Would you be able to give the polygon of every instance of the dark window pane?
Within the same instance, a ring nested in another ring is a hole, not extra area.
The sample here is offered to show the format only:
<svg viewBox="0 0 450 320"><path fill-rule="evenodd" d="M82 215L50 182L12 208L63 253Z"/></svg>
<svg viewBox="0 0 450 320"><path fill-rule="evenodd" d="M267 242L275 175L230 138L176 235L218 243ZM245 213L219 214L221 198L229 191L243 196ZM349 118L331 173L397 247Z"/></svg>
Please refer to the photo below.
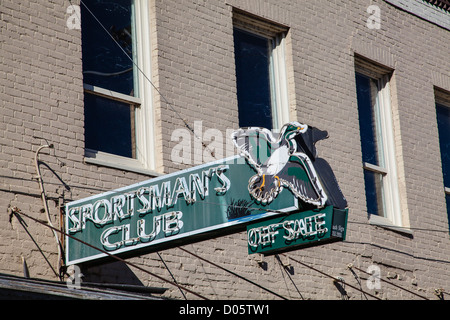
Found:
<svg viewBox="0 0 450 320"><path fill-rule="evenodd" d="M437 119L439 134L440 149L441 155L442 167L444 179L444 185L450 189L450 108L442 105L437 104L436 108L437 112Z"/></svg>
<svg viewBox="0 0 450 320"><path fill-rule="evenodd" d="M364 170L365 187L366 199L367 210L369 214L372 214L381 216L385 216L384 211L384 205L382 187L382 180L383 178L381 174L373 172L368 170Z"/></svg>
<svg viewBox="0 0 450 320"><path fill-rule="evenodd" d="M377 152L377 146L376 133L375 118L372 93L371 90L371 79L365 76L356 73L357 104L358 103L359 120L363 161L363 162L367 162L372 164L379 165L379 158Z"/></svg>
<svg viewBox="0 0 450 320"><path fill-rule="evenodd" d="M272 129L272 116L269 69L269 40L234 28L234 37L235 57L237 84L237 93L239 113L239 127L258 126Z"/></svg>
<svg viewBox="0 0 450 320"><path fill-rule="evenodd" d="M447 212L449 226L450 228L450 194L446 194L446 198Z"/></svg>
<svg viewBox="0 0 450 320"><path fill-rule="evenodd" d="M126 157L134 157L134 106L90 94L85 94L85 146L86 148L109 153Z"/></svg>
<svg viewBox="0 0 450 320"><path fill-rule="evenodd" d="M85 6L81 4L82 24L82 43L83 65L84 83L108 89L125 94L134 96L133 63L123 51L124 51L131 57L133 56L132 15L131 4L131 0L116 0L112 1L98 0L85 2L89 9L114 38L117 42L113 41L106 31L99 24Z"/></svg>

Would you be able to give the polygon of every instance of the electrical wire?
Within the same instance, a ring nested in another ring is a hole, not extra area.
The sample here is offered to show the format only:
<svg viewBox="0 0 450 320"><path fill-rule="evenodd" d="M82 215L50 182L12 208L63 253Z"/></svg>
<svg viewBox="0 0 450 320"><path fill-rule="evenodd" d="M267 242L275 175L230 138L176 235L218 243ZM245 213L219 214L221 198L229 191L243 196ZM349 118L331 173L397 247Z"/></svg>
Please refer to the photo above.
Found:
<svg viewBox="0 0 450 320"><path fill-rule="evenodd" d="M286 212L265 208L261 208L248 206L238 205L231 205L220 203L210 202L203 200L201 201L204 203L220 206L231 206L235 208L245 209L259 211L264 211L274 213L286 214ZM397 228L401 228L401 229L421 231L428 232L436 232L449 233L449 230L439 229L422 228L410 227L396 227ZM70 189L75 188L77 189L90 190L102 192L110 191L111 190L95 187L78 185L74 185L70 184ZM15 180L30 181L34 179L19 178L11 176L1 175L0 174L0 178L15 179ZM364 222L350 221L346 223L353 224L370 225ZM41 194L35 194L23 193L25 194L37 197L41 197ZM393 226L377 224L373 226L384 227L391 227ZM47 196L47 199L58 200L59 198ZM46 184L59 185L61 183L46 182ZM8 189L0 189L0 191L9 192L11 191ZM159 199L163 196L154 196L155 199ZM13 191L19 193L21 191ZM449 263L450 261L445 261Z"/></svg>
<svg viewBox="0 0 450 320"><path fill-rule="evenodd" d="M164 260L159 252L157 252L157 254L159 258L171 276L175 284L176 282L177 284L177 282L174 276L168 267ZM187 300L187 299L183 291L182 291L180 287L178 287L181 293L185 300Z"/></svg>
<svg viewBox="0 0 450 320"><path fill-rule="evenodd" d="M291 260L301 265L317 272L323 275L332 279L334 280L332 281L340 282L341 280L322 271L318 269L308 265L302 262L284 254L281 255L287 256L290 260ZM365 291L361 289L351 285L347 283L346 285L369 296L378 300L380 300L382 299L378 297L366 292Z"/></svg>
<svg viewBox="0 0 450 320"><path fill-rule="evenodd" d="M210 300L205 297L185 287L180 285L177 283L160 276L143 268L138 265L131 262L125 260L117 256L97 247L92 245L62 231L42 221L22 212L21 210L16 207L11 208L11 214L20 216L24 216L38 223L64 235L64 236L68 237L100 252L110 257L126 264L163 281L186 291L200 298L206 300Z"/></svg>
<svg viewBox="0 0 450 320"><path fill-rule="evenodd" d="M409 230L424 231L437 232L448 233L450 232L449 230L439 229L417 228L419 227L409 227L395 226L384 224L377 224L379 223L373 225L373 226L389 228L393 228L401 230L403 229L407 231ZM367 223L363 222L352 221L348 221L348 223L357 224L367 225Z"/></svg>
<svg viewBox="0 0 450 320"><path fill-rule="evenodd" d="M194 137L200 140L202 145L205 150L208 150L213 158L215 158L215 153L207 146L186 121L175 108L166 98L161 92L154 84L145 73L125 50L117 41L113 36L99 20L91 10L87 6L82 0L80 2L86 9L101 27L109 36L125 55L136 68L154 89L159 95L163 100L171 109L183 123L187 129L193 133ZM73 5L71 0L69 0L69 4ZM81 21L81 17L78 17L80 21Z"/></svg>
<svg viewBox="0 0 450 320"><path fill-rule="evenodd" d="M202 203L214 205L222 207L231 207L239 209L244 209L256 211L261 211L265 212L278 214L289 215L290 212L260 207L256 207L241 205L230 204L213 202L210 201L202 200ZM409 230L425 231L430 232L438 232L449 233L449 230L437 229L418 228L410 227L396 227L394 228L401 228ZM152 195L153 198L160 200L164 197L172 202L172 198L163 195L157 196ZM350 224L355 224L370 225L370 224L362 222L350 221L346 222ZM377 224L372 226L387 227L391 227L393 226ZM450 261L446 261L444 262L450 263Z"/></svg>
<svg viewBox="0 0 450 320"><path fill-rule="evenodd" d="M348 267L352 264L350 264L347 266L348 268L351 272L355 278L361 290L362 290L362 284L360 278L355 272L352 268ZM364 292L363 294L367 301L368 300L366 295L365 294Z"/></svg>
<svg viewBox="0 0 450 320"><path fill-rule="evenodd" d="M140 267L130 262L124 260L103 250L67 234L55 228L51 225L47 225L41 221L23 213L20 210L13 213L19 213L33 220L50 228L54 231L62 233L64 235L76 240L105 254L120 261L130 265L136 268L171 284L177 287L181 290L183 289L188 292L192 293L206 300L206 298L188 289L181 286L175 281L171 281L163 278ZM181 250L201 260L209 263L216 267L225 271L260 288L268 292L285 300L287 300L286 298L254 282L230 270L201 257L183 248L177 247ZM300 264L332 279L338 282L341 280L293 258L284 254L281 254ZM359 288L353 286L347 283L346 285L358 291L362 292L365 296L367 295L379 300L379 298ZM386 280L382 279L384 281L398 288L409 292L420 297L428 300L427 298L419 295L407 289L401 287ZM358 268L352 267L362 272L368 273ZM295 284L294 285L301 296L301 294ZM173 274L170 273L174 280ZM259 209L258 207L253 209Z"/></svg>
<svg viewBox="0 0 450 320"><path fill-rule="evenodd" d="M180 285L175 281L171 281L166 279L147 270L135 264L125 260L104 250L94 246L68 234L62 231L57 229L50 225L42 221L22 212L19 208L13 207L11 210L11 218L13 214L17 216L21 220L22 220L21 216L24 216L40 224L49 228L85 245L101 252L107 255L112 258L131 266L135 268L159 279L173 285L177 287L193 294L203 299L208 300L208 299L197 293ZM181 250L193 256L202 261L207 262L218 268L227 272L260 288L284 300L289 300L284 297L242 276L215 263L189 251L181 247L177 247ZM296 260L289 257L292 260L328 276L337 281L337 279L322 272L301 262ZM356 288L356 290L363 291ZM351 285L348 286L352 287Z"/></svg>
<svg viewBox="0 0 450 320"><path fill-rule="evenodd" d="M285 266L283 264L278 254L275 254L275 258L276 258L280 266L285 272L295 288L297 292L298 293L302 300L304 300L304 298L297 286L293 280L289 272Z"/></svg>
<svg viewBox="0 0 450 320"><path fill-rule="evenodd" d="M61 242L51 220L47 201L43 183L43 181L39 166L39 152L43 149L48 148L52 149L54 148L53 144L49 144L45 145L41 145L35 153L35 166L37 174L37 177L40 188L42 200L44 207L44 211L45 211L48 224L52 227L54 236L55 236L58 248L58 253L57 270L60 271L62 264L62 251L63 251ZM61 276L60 279L61 281Z"/></svg>
<svg viewBox="0 0 450 320"><path fill-rule="evenodd" d="M23 228L30 238L33 243L35 244L39 252L43 257L45 261L49 266L52 271L55 275L56 277L60 277L59 276L58 272L54 268L51 263L46 256L28 229L28 225L26 223L20 216L16 216L19 223ZM11 214L9 216L9 223L13 222L12 221L12 217L15 215L13 210L10 207L7 209L11 211Z"/></svg>
<svg viewBox="0 0 450 320"><path fill-rule="evenodd" d="M444 295L450 295L450 293L446 292L444 289L440 288L436 288L434 291L434 293L438 298L440 300L444 300Z"/></svg>
<svg viewBox="0 0 450 320"><path fill-rule="evenodd" d="M288 214L285 212L264 208L252 207L248 206L236 205L231 205L219 203L205 201L203 200L202 202L214 205L221 206L225 206L227 207L232 206L236 208L247 209L251 210L268 212L282 214ZM347 283L348 286L353 288L361 292L365 295L367 295L374 297L376 296L371 295L363 290L352 286L348 284ZM232 273L232 272L225 268L224 268L217 265L216 266L228 272ZM203 260L212 264L212 262L203 259L198 256L197 255L198 258ZM391 283L392 285L397 286L402 289L408 291L408 290L401 287L397 285ZM301 294L297 287L296 287L294 282L294 284L301 297ZM341 281L338 279L333 277L336 281ZM424 297L419 295L419 297L426 299L428 299ZM242 277L234 273L233 274L239 277ZM437 231L435 230L426 230L429 231ZM194 255L193 253L189 252L190 254ZM249 281L248 279L244 279L244 280ZM349 220L348 223L352 223ZM420 229L423 231L426 229ZM291 281L293 281L290 275ZM182 249L183 250L187 251L188 250ZM358 282L360 286L362 285ZM293 259L294 261L299 262L297 261ZM416 293L410 292L414 294Z"/></svg>
<svg viewBox="0 0 450 320"><path fill-rule="evenodd" d="M379 279L384 282L389 284L395 287L403 290L407 292L417 296L426 300L430 300L429 299L410 290L402 287L396 284L384 279L380 277L376 277ZM366 274L367 275L371 276L373 275L367 272L359 268L354 266L353 264L349 264L348 267L350 270L355 269Z"/></svg>
<svg viewBox="0 0 450 320"><path fill-rule="evenodd" d="M130 61L157 92L164 101L172 110L184 124L194 135L198 139L200 139L195 132L186 121L179 113L172 104L166 98L133 59L118 42L113 36L99 20L91 10L86 5L83 0L80 0L80 2L92 16L101 27L121 50ZM421 228L401 227L395 227L400 229L402 228L412 230L434 231L437 232L448 232L448 230L434 230ZM104 75L112 75L119 74L130 71L132 69L129 69L116 73L107 74L94 71L84 71L84 73L92 73ZM209 151L212 156L215 157L214 152L211 150L202 141L202 146ZM71 5L73 5L71 0L68 0ZM81 17L78 17L79 21L81 21ZM356 221L352 223L357 223Z"/></svg>
<svg viewBox="0 0 450 320"><path fill-rule="evenodd" d="M197 258L198 259L208 263L216 267L233 275L258 287L259 288L264 290L284 300L288 300L288 299L273 291L259 284L255 283L255 282L244 277L236 273L217 264L211 261L201 257L200 256L189 251L181 247L177 248Z"/></svg>
<svg viewBox="0 0 450 320"><path fill-rule="evenodd" d="M150 84L160 96L162 99L171 109L184 124L188 130L189 130L193 133L195 138L200 139L195 132L186 121L179 113L175 108L165 97L160 91L137 64L122 47L117 41L98 19L82 0L80 2L87 10L97 22L118 46L126 56L143 76ZM448 233L448 230L435 230L420 228L414 228L398 227L410 230L430 231L439 232L444 232ZM316 269L296 260L292 259L294 261L312 269L334 279L335 281L339 281L339 280ZM247 207L247 209L262 210L268 212L272 212L279 213L275 210L270 210L258 208ZM210 150L202 140L202 145L205 149L209 151L212 156L215 157L214 152ZM379 298L367 293L362 290L347 284L349 286L353 288L377 299ZM224 268L217 265L220 268L224 270L230 271ZM357 222L347 221L350 223L359 223ZM235 274L237 277L242 277L236 274ZM69 0L70 4L72 5L71 0ZM222 205L221 203L216 205ZM208 261L206 262L213 263Z"/></svg>
<svg viewBox="0 0 450 320"><path fill-rule="evenodd" d="M104 250L85 242L62 231L57 229L51 225L30 216L30 215L24 213L19 209L14 206L11 210L13 214L26 217L40 224L48 227L54 231L62 234L68 237L107 255L112 258L124 263L168 283L193 294L203 299L208 300L207 298L183 286L179 285L176 281L172 281L168 280L145 269L135 264L125 260ZM218 268L223 270L264 290L284 300L288 300L286 298L274 292L269 289L254 282L236 273L210 261L199 256L183 248L179 247L179 249L195 257L200 260L207 262Z"/></svg>

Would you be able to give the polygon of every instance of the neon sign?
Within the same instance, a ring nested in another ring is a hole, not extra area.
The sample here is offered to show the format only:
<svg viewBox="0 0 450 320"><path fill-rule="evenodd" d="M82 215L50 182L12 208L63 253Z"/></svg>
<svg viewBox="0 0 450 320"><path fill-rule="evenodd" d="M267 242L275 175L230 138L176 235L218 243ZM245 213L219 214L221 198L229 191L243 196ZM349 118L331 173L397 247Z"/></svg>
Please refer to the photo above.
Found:
<svg viewBox="0 0 450 320"><path fill-rule="evenodd" d="M320 210L310 210L291 214L286 216L273 218L262 222L253 223L247 227L248 250L249 254L257 253L270 254L288 250L296 249L300 247L310 246L344 240L345 236L347 216L348 210L335 209L331 205Z"/></svg>
<svg viewBox="0 0 450 320"><path fill-rule="evenodd" d="M281 195L271 203L265 205L256 203L248 192L246 182L255 173L241 157L237 156L191 168L101 194L71 202L66 205L66 229L71 236L114 254L125 254L134 251L139 254L143 251L147 252L178 244L177 240L187 242L217 236L224 232L245 230L245 225L252 221L299 209L298 200L288 193ZM106 257L106 255L75 240L66 236L66 263L70 265Z"/></svg>
<svg viewBox="0 0 450 320"><path fill-rule="evenodd" d="M218 236L225 233L243 231L247 225L279 216L284 217L289 213L289 219L272 223L268 226L251 226L249 230L249 252L264 251L268 243L276 244L283 230L283 238L290 243L299 243L304 239L340 238L332 231L337 210L346 208L346 200L342 195L330 168L324 160L317 157L314 146L316 142L327 137L327 133L297 122L285 124L277 136L263 128L244 128L233 131L231 138L241 155L212 162L72 202L66 205L66 230L70 235L66 240L66 264L70 265L108 257L103 253L81 242L85 242L95 247L116 254L138 255L144 252L154 251L184 243ZM322 210L308 216L296 217L297 213L309 212L307 210ZM345 228L345 222L338 226Z"/></svg>

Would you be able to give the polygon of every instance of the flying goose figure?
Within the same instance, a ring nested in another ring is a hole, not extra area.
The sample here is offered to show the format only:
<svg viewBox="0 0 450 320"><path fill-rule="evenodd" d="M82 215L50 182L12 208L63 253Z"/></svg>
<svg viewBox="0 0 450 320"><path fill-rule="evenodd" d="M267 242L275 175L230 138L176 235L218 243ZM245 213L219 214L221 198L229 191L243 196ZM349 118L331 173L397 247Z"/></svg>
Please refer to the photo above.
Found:
<svg viewBox="0 0 450 320"><path fill-rule="evenodd" d="M296 122L290 122L282 127L278 138L275 138L269 129L257 127L241 128L232 132L232 140L242 156L246 158L247 162L256 170L257 174L253 176L249 179L248 188L250 194L256 201L265 204L272 202L283 189L285 187L289 188L295 197L307 203L322 207L324 206L327 198L310 159L305 153L297 151L297 145L294 139L297 135L305 133L308 129L307 125Z"/></svg>

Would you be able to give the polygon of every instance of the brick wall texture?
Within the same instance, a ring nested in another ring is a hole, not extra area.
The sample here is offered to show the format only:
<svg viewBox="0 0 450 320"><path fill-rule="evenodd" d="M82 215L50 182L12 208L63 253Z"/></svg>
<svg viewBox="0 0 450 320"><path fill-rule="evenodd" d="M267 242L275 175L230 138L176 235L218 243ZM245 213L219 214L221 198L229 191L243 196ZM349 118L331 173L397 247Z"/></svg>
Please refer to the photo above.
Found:
<svg viewBox="0 0 450 320"><path fill-rule="evenodd" d="M318 143L317 148L320 154L332 167L350 208L346 241L290 252L281 258L290 272L286 273L275 256L262 257L264 264L258 263L258 258L247 254L246 232L242 232L185 245L185 249L243 276L289 299L340 299L343 295L331 278L295 262L297 260L358 287L382 299L421 299L418 296L384 282L379 289L369 289L365 283L366 276L357 270L358 280L348 267L349 263L365 271L371 265L378 266L382 277L427 299L436 299L435 290L441 288L450 293L450 241L440 157L434 93L437 88L450 93L450 32L380 0L371 1L203 0L149 0L152 81L178 114L155 91L153 101L156 171L167 174L190 166L171 162L171 151L177 142L171 141L172 131L185 127L180 116L193 128L195 121L201 121L203 132L212 127L223 132L238 125L233 43L233 9L238 9L289 28L286 40L286 57L290 118L329 131L329 138ZM52 143L55 148L41 150L39 157L52 222L60 226L60 207L67 202L146 180L148 175L84 162L83 80L80 30L67 28L69 1L58 0L42 1L1 0L0 8L0 273L22 275L25 260L32 277L57 280L57 244L51 230L26 218L9 217L8 208L15 206L33 217L46 220L34 163L35 153L40 145ZM402 213L413 234L398 232L369 224L365 201L355 82L355 55L392 69L391 92L396 154ZM173 279L162 262L162 258L178 283L211 299L279 299L272 294L177 248L127 259L143 268L168 279ZM85 280L139 284L169 288L164 296L183 299L179 289L148 274L118 262L83 268ZM366 25L368 6L373 4L381 9L381 29L369 29ZM364 294L347 286L346 291L349 299L365 299ZM198 299L193 294L185 293L189 299Z"/></svg>

